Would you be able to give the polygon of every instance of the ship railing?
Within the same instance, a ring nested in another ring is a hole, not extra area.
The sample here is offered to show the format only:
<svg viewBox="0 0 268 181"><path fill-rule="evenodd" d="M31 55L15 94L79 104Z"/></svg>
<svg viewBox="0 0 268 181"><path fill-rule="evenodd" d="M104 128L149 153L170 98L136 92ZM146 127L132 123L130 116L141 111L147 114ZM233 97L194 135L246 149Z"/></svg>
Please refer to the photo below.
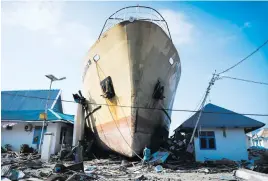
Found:
<svg viewBox="0 0 268 181"><path fill-rule="evenodd" d="M114 13L107 19L106 20L99 36L99 38L101 37L103 33L107 31L112 27L115 25L125 21L136 21L134 20L148 21L156 24L163 29L163 30L168 36L171 40L172 42L172 40L168 25L166 21L162 15L156 10L150 7L144 6L129 6L120 9Z"/></svg>

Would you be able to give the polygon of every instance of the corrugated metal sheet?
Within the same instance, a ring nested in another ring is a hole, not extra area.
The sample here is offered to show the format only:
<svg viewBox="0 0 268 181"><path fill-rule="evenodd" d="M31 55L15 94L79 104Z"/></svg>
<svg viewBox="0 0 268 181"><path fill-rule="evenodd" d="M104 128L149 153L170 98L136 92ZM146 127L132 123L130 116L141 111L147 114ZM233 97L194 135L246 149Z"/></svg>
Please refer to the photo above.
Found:
<svg viewBox="0 0 268 181"><path fill-rule="evenodd" d="M48 112L47 119L48 121L59 120L64 120L69 121L73 123L74 121L74 115L63 114L62 109L61 96L58 96L61 90L52 90L49 92L49 90L20 90L18 91L1 91L1 120L5 120L10 121L14 120L21 121L40 121L39 116L40 114L45 112L46 102L49 93L49 99L53 99L48 101ZM54 101L55 102L54 107L53 105ZM52 107L53 106L53 109L49 109Z"/></svg>
<svg viewBox="0 0 268 181"><path fill-rule="evenodd" d="M63 120L68 120L74 122L74 115L63 114L58 112L56 112L58 116L59 115Z"/></svg>
<svg viewBox="0 0 268 181"><path fill-rule="evenodd" d="M63 110L61 101L61 97L60 95L53 108L53 110L54 110L58 112L64 113L63 112Z"/></svg>
<svg viewBox="0 0 268 181"><path fill-rule="evenodd" d="M39 119L39 115L45 111L41 110L35 110L17 111L3 111L2 109L1 114L1 120L7 120L16 121L14 120L21 121L42 121ZM48 121L61 120L66 120L72 122L74 121L74 116L72 115L64 114L50 110L49 109L47 115L47 119Z"/></svg>
<svg viewBox="0 0 268 181"><path fill-rule="evenodd" d="M45 108L46 103L48 95L49 95L50 99L56 99L57 95L58 95L60 90L51 90L49 94L49 90L20 90L18 91L1 91L1 110L10 111L17 110L15 111L30 110L44 110ZM51 108L52 104L53 104L54 100L49 100L48 103L48 108Z"/></svg>
<svg viewBox="0 0 268 181"><path fill-rule="evenodd" d="M225 114L204 113L202 113L202 115L199 121L198 126L198 127L201 126L201 128L219 128L223 127L228 128L252 128L251 131L259 128L264 126L265 124L263 123L250 118L234 112L212 104L207 104L204 108L203 112L212 112L223 113ZM194 128L195 125L198 118L199 112L198 112L184 122L179 128Z"/></svg>

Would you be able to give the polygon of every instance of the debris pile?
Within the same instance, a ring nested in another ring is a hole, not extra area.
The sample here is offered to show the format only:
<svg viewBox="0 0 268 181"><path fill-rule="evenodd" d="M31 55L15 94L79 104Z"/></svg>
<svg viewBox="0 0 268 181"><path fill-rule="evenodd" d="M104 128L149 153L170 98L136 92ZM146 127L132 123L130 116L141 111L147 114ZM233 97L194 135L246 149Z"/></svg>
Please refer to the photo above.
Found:
<svg viewBox="0 0 268 181"><path fill-rule="evenodd" d="M171 181L188 180L193 180L199 178L198 180L236 180L232 173L239 168L249 168L250 162L246 161L236 162L228 159L216 160L207 159L204 163L198 163L194 161L193 153L187 152L187 138L184 136L182 140L177 140L174 138L169 139L159 150L150 155L149 160L145 162L141 160L130 160L118 155L107 155L99 159L92 153L91 153L96 158L89 161L77 162L76 156L76 147L72 148L64 144L58 155L53 156L49 163L44 163L39 160L40 156L29 147L23 144L19 153L2 148L2 169L1 176L7 179L12 180L28 179L33 178L41 180L112 180L133 180L137 181L146 180L167 180ZM256 157L262 157L262 161L267 151L250 149L249 152ZM256 171L264 172L263 161L261 166L260 163L252 169ZM258 160L254 160L256 165ZM91 144L87 147L90 148Z"/></svg>
<svg viewBox="0 0 268 181"><path fill-rule="evenodd" d="M27 144L22 144L20 149L20 153L27 153L25 154L30 153L34 153L35 152L34 148L31 147Z"/></svg>
<svg viewBox="0 0 268 181"><path fill-rule="evenodd" d="M4 165L2 164L2 177L12 180L27 179L33 178L41 180L99 180L133 180L137 181L146 180L167 180L171 181L188 180L192 180L197 177L204 180L214 180L219 180L219 178L227 178L232 177L232 172L235 168L233 162L225 159L221 161L208 161L204 163L198 163L176 158L172 158L173 153L163 149L160 150L152 154L150 159L148 162L144 163L140 160L135 161L124 158L117 155L110 155L105 158L97 159L76 163L73 161L58 161L55 163L44 163L37 159L39 155L28 154L28 157L21 153L20 154L12 152L8 153L17 161ZM179 157L182 158L183 154ZM18 155L17 157L13 155Z"/></svg>
<svg viewBox="0 0 268 181"><path fill-rule="evenodd" d="M38 160L40 157L34 149L25 144L23 144L20 149L20 153L13 151L12 150L10 145L6 145L5 148L1 147L1 176L7 179L12 180L16 180L21 179L26 177L27 170L30 171L28 170L43 168L41 161Z"/></svg>
<svg viewBox="0 0 268 181"><path fill-rule="evenodd" d="M40 160L36 160L40 158L40 155L36 155L30 154L27 155L23 154L19 154L15 152L9 152L4 155L2 153L1 166L1 176L7 178L11 180L17 180L23 178L25 178L27 174L27 176L32 176L28 173L31 173L33 169L37 169L44 168L41 161ZM39 176L34 176L37 177Z"/></svg>
<svg viewBox="0 0 268 181"><path fill-rule="evenodd" d="M263 147L257 146L253 146L248 149L249 157L249 159L252 160L253 164L254 165L250 167L251 170L256 171L262 173L268 173L268 149L267 149Z"/></svg>
<svg viewBox="0 0 268 181"><path fill-rule="evenodd" d="M187 147L190 141L191 135L191 133L184 133L176 132L174 135L169 138L163 146L170 154L169 161L173 161L190 162L194 162L194 151L191 152L187 151Z"/></svg>

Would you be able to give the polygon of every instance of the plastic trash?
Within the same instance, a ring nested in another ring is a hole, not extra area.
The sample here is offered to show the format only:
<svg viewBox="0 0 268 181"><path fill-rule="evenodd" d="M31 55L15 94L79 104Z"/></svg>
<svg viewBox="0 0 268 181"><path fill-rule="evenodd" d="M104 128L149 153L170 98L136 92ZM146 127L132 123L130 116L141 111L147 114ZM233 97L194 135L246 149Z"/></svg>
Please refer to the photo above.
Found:
<svg viewBox="0 0 268 181"><path fill-rule="evenodd" d="M148 162L156 164L164 163L170 154L169 152L163 152L157 151L159 152L154 152L156 153L152 154L152 159Z"/></svg>
<svg viewBox="0 0 268 181"><path fill-rule="evenodd" d="M95 172L97 167L95 166L89 166L83 170L85 171L84 172L88 175L90 176L91 174Z"/></svg>
<svg viewBox="0 0 268 181"><path fill-rule="evenodd" d="M155 171L158 173L163 171L163 167L161 165L157 165L155 168Z"/></svg>
<svg viewBox="0 0 268 181"><path fill-rule="evenodd" d="M14 169L12 169L8 177L9 177L10 180L17 180L23 178L25 175L22 171Z"/></svg>

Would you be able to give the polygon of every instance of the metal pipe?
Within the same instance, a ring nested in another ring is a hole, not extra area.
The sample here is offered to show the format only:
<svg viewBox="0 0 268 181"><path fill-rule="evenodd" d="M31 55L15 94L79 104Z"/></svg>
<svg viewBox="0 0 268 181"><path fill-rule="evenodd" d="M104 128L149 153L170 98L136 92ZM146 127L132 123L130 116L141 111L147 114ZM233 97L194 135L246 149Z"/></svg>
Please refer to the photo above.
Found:
<svg viewBox="0 0 268 181"><path fill-rule="evenodd" d="M45 75L46 77L50 79L50 85L48 95L46 102L45 111L45 116L43 122L42 128L40 141L39 148L39 153L41 153L41 149L43 138L45 123L47 120L48 115L47 117L48 107L48 103L50 96L51 89L53 81L58 81L66 79L66 77L64 77L58 78L53 75L49 74L51 75Z"/></svg>
<svg viewBox="0 0 268 181"><path fill-rule="evenodd" d="M48 102L50 95L50 93L52 85L53 80L51 78L50 85L48 95L46 102L45 111L45 119L44 117L42 128L40 141L39 148L39 153L41 153L41 150L43 138L44 131L45 123L47 120L47 116Z"/></svg>

